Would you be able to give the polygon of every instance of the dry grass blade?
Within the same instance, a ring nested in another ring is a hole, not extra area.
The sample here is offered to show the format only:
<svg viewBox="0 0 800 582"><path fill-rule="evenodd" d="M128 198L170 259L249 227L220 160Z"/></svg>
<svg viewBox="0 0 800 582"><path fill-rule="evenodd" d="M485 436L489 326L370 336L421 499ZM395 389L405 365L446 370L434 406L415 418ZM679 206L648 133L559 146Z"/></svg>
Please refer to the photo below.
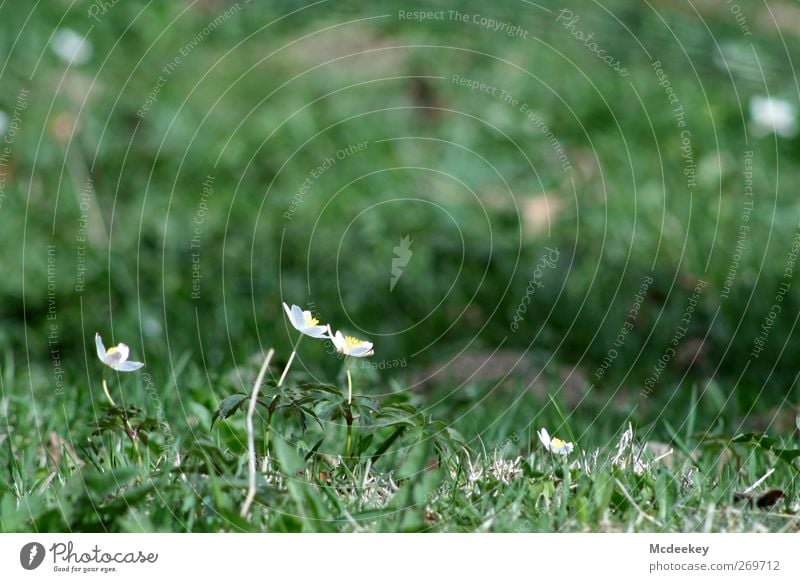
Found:
<svg viewBox="0 0 800 582"><path fill-rule="evenodd" d="M248 514L256 492L256 459L255 442L253 420L259 390L265 374L274 353L274 349L270 349L265 358L254 384L247 412L246 421L246 426L248 441L248 460L249 482L248 492L240 512L240 516L244 517Z"/></svg>

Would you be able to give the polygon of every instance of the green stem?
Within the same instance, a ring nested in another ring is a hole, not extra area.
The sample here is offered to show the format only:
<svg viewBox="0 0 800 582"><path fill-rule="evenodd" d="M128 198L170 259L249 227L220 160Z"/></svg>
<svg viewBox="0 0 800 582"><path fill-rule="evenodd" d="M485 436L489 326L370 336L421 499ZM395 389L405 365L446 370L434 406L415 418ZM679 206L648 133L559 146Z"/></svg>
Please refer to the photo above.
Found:
<svg viewBox="0 0 800 582"><path fill-rule="evenodd" d="M264 432L264 456L262 464L262 472L265 473L269 470L269 447L271 436L271 422L274 411L271 404L269 410ZM272 402L275 402L274 398Z"/></svg>
<svg viewBox="0 0 800 582"><path fill-rule="evenodd" d="M103 377L102 384L105 395L112 406L116 408L116 404L113 398L112 398L108 389L107 383L105 377ZM105 376L105 372L104 371L104 375Z"/></svg>
<svg viewBox="0 0 800 582"><path fill-rule="evenodd" d="M353 419L351 407L352 397L352 377L349 365L349 361L345 355L345 361L344 361L347 379L348 391L347 406L345 416L347 427L345 450L344 458L349 458L352 451L352 429Z"/></svg>
<svg viewBox="0 0 800 582"><path fill-rule="evenodd" d="M347 427L346 440L344 457L347 459L350 457L352 450L352 429L353 419L351 410L348 402L348 405L345 416Z"/></svg>
<svg viewBox="0 0 800 582"><path fill-rule="evenodd" d="M127 417L124 417L125 429L127 435L133 444L137 459L137 463L140 467L142 464L142 458L139 450L137 438ZM105 376L105 372L104 370L102 382L104 393L110 404L115 408L117 407L116 403L110 394Z"/></svg>
<svg viewBox="0 0 800 582"><path fill-rule="evenodd" d="M137 459L137 465L141 467L143 463L142 457L138 445L138 439L131 434L132 440ZM132 430L129 424L126 419L126 423L129 429L129 430L133 431Z"/></svg>

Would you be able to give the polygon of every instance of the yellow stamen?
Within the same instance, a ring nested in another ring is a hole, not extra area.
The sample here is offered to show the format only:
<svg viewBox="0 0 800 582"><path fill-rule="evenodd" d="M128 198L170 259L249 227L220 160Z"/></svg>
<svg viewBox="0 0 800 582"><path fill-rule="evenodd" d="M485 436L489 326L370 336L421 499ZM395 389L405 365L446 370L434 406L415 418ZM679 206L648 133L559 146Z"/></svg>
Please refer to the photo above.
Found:
<svg viewBox="0 0 800 582"><path fill-rule="evenodd" d="M361 340L357 338L350 336L346 336L345 339L347 349L351 349L359 346L365 343Z"/></svg>
<svg viewBox="0 0 800 582"><path fill-rule="evenodd" d="M118 351L116 347L109 347L107 350L106 354L108 355L112 355Z"/></svg>
<svg viewBox="0 0 800 582"><path fill-rule="evenodd" d="M309 327L316 326L319 324L319 320L311 315L310 313L305 313L304 316L304 321L306 326Z"/></svg>
<svg viewBox="0 0 800 582"><path fill-rule="evenodd" d="M551 449L556 450L560 449L566 446L566 442L558 438L552 438L551 443Z"/></svg>

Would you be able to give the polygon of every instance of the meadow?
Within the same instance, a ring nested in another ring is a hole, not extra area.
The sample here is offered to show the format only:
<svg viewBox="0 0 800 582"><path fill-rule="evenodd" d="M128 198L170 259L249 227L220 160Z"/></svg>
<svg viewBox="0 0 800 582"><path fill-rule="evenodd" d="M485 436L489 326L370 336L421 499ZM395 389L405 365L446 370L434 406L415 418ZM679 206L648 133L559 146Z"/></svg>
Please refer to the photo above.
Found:
<svg viewBox="0 0 800 582"><path fill-rule="evenodd" d="M0 322L0 531L325 531L581 531L797 531L800 444L798 294L800 144L797 133L799 11L793 3L633 2L436 2L426 9L383 0L328 2L194 0L171 3L49 0L24 6L0 3ZM373 344L370 357L330 337L306 337L282 304L308 310L318 323ZM116 369L127 360L145 364L133 371Z"/></svg>

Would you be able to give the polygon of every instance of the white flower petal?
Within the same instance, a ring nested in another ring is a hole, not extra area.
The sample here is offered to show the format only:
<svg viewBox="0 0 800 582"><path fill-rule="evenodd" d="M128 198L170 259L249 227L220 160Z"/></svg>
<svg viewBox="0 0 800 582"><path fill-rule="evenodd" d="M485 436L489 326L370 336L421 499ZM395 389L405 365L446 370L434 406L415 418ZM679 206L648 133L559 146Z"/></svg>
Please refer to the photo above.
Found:
<svg viewBox="0 0 800 582"><path fill-rule="evenodd" d="M337 331L334 335L329 336L338 352L344 352L346 345L346 341L341 331Z"/></svg>
<svg viewBox="0 0 800 582"><path fill-rule="evenodd" d="M96 333L95 339L97 354L99 359L104 363L106 363L106 349L99 334L100 333Z"/></svg>
<svg viewBox="0 0 800 582"><path fill-rule="evenodd" d="M312 326L301 331L306 335L317 339L326 337L328 334L328 328L325 326Z"/></svg>
<svg viewBox="0 0 800 582"><path fill-rule="evenodd" d="M299 331L303 330L305 327L305 320L302 309L296 305L291 306L291 318L293 326Z"/></svg>
<svg viewBox="0 0 800 582"><path fill-rule="evenodd" d="M551 446L551 440L548 432L545 428L541 428L538 434L540 441L545 448L549 451Z"/></svg>
<svg viewBox="0 0 800 582"><path fill-rule="evenodd" d="M285 301L282 304L287 316L290 320L290 322L293 318L292 312L290 308Z"/></svg>
<svg viewBox="0 0 800 582"><path fill-rule="evenodd" d="M360 345L354 347L350 349L349 355L356 357L364 357L373 355L373 343L365 341Z"/></svg>
<svg viewBox="0 0 800 582"><path fill-rule="evenodd" d="M116 371L127 372L138 370L144 366L144 364L140 362L130 361L123 361L113 367Z"/></svg>
<svg viewBox="0 0 800 582"><path fill-rule="evenodd" d="M127 360L129 356L130 351L128 346L124 343L120 343L116 346L116 350L119 355L118 358L118 362L123 362Z"/></svg>

